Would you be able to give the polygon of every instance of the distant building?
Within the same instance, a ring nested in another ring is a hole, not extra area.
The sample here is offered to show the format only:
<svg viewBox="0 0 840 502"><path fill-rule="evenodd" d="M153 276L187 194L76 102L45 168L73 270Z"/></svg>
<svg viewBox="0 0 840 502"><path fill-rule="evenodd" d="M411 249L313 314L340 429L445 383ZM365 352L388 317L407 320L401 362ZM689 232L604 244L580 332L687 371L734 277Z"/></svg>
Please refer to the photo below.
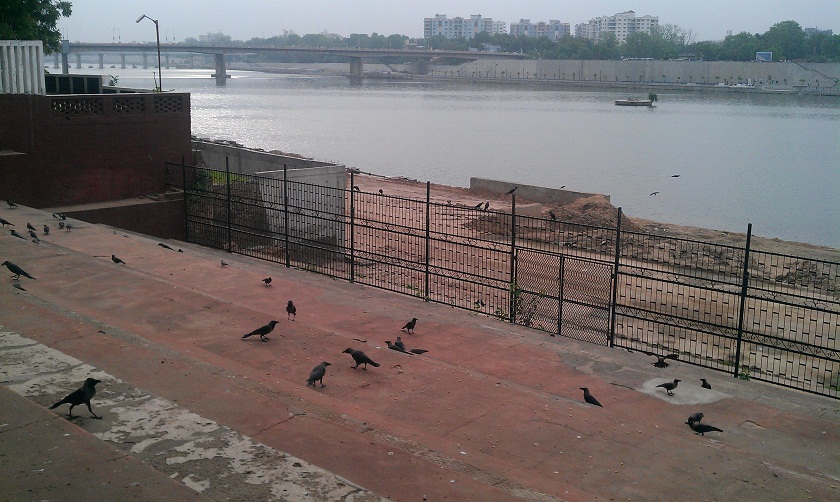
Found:
<svg viewBox="0 0 840 502"><path fill-rule="evenodd" d="M575 37L597 40L605 33L613 33L619 43L623 43L630 34L635 33L642 33L651 34L658 26L659 21L657 16L648 16L636 17L635 12L631 10L623 13L616 14L612 16L603 16L591 19L588 23L582 23L575 26Z"/></svg>
<svg viewBox="0 0 840 502"><path fill-rule="evenodd" d="M443 36L448 39L463 38L468 40L474 38L478 33L485 32L491 34L504 33L505 26L505 22L494 22L492 18L484 18L480 15L471 15L469 19L458 17L450 19L445 15L437 14L432 18L424 18L424 38L428 39L435 36Z"/></svg>
<svg viewBox="0 0 840 502"><path fill-rule="evenodd" d="M555 40L562 38L571 34L569 23L562 23L557 20L551 20L548 22L541 21L533 23L528 19L520 19L519 23L511 23L510 30L510 35L516 37L520 36L533 37L546 37Z"/></svg>
<svg viewBox="0 0 840 502"><path fill-rule="evenodd" d="M828 36L833 36L833 30L830 29L826 30L821 30L818 28L804 28L806 38L810 38L816 35L820 34Z"/></svg>

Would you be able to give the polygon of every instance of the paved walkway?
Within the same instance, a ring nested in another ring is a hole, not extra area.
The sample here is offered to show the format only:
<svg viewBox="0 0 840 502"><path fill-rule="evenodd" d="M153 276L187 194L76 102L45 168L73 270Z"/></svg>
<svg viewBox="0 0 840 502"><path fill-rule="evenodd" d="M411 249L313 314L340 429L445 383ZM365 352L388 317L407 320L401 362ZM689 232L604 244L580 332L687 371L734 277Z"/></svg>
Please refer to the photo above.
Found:
<svg viewBox="0 0 840 502"><path fill-rule="evenodd" d="M15 289L5 269L0 276L0 374L5 385L22 396L3 401L17 403L0 429L0 458L9 471L34 478L35 460L80 468L52 469L50 488L110 485L121 489L111 498L173 499L185 491L214 499L296 499L307 495L314 500L591 500L745 500L831 499L840 496L840 401L731 377L676 361L667 369L653 368L649 357L560 338L459 310L274 264L182 243L167 243L181 253L158 246L158 240L75 221L71 233L55 229L38 244L0 233L0 260L11 260L38 279L19 282L26 291ZM44 408L78 386L88 374L103 380L91 404L103 420L92 420L84 407L75 407L73 421L63 418L67 407L49 411ZM38 483L25 484L4 477L0 490L26 499L57 498ZM21 207L1 214L19 227L56 223L47 213ZM697 410L722 431L698 436L683 422ZM272 319L281 321L267 343L240 336ZM346 347L362 349L381 366L353 370ZM397 337L429 353L411 357L388 350L384 342ZM329 361L324 388L304 385L310 369L321 361ZM37 424L70 430L79 455L70 457L61 446L63 432L47 434ZM676 378L683 380L672 398L655 385ZM589 387L604 408L584 404L579 387ZM103 459L118 459L134 471L102 468ZM287 320L284 306L290 298L298 307L297 320ZM419 319L414 336L398 329L412 316ZM712 391L699 387L701 376L712 382ZM260 281L268 275L274 279L270 288ZM114 253L127 265L112 263Z"/></svg>

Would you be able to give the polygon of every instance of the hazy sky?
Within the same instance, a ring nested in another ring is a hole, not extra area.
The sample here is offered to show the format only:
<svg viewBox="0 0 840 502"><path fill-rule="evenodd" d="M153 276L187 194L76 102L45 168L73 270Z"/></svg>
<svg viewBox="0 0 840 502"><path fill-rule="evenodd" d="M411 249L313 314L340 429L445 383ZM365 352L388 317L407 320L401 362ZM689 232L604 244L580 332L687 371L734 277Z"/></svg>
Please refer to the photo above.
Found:
<svg viewBox="0 0 840 502"><path fill-rule="evenodd" d="M354 33L402 34L411 37L423 37L423 18L445 13L450 18L477 14L510 24L524 18L535 22L556 19L574 25L595 17L633 10L637 16L648 15L658 16L660 24L673 24L694 33L696 40L720 40L729 29L733 32L763 33L777 22L791 20L798 22L803 28L816 27L840 33L840 0L589 0L585 1L559 0L476 1L458 0L436 1L368 0L329 1L325 0L131 0L71 0L74 14L59 21L58 26L68 40L87 42L131 42L154 41L154 24L149 21L135 22L140 15L145 14L159 20L161 42L181 41L186 38L219 31L237 40L280 35L286 29L301 35L326 31L344 36Z"/></svg>

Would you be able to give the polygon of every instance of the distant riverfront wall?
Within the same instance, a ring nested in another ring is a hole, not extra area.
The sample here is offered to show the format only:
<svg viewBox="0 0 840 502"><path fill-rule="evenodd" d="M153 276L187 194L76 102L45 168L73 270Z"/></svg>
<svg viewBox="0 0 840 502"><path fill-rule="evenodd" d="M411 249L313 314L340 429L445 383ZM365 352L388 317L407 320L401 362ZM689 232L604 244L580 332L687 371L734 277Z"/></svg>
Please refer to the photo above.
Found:
<svg viewBox="0 0 840 502"><path fill-rule="evenodd" d="M582 198L586 198L598 195L602 195L608 202L611 196L602 194L588 193L542 187L531 185L524 185L510 182L493 180L482 178L470 177L470 189L483 191L500 194L504 194L513 187L517 186L517 195L525 199L546 204L556 204L561 205L568 204Z"/></svg>
<svg viewBox="0 0 840 502"><path fill-rule="evenodd" d="M732 85L751 82L766 89L780 89L814 91L821 90L837 92L840 79L840 63L809 63L775 62L769 63L713 61L612 60L608 61L586 60L479 60L456 66L446 65L430 65L428 75L457 78L522 81L562 81L587 83L630 83L661 84Z"/></svg>

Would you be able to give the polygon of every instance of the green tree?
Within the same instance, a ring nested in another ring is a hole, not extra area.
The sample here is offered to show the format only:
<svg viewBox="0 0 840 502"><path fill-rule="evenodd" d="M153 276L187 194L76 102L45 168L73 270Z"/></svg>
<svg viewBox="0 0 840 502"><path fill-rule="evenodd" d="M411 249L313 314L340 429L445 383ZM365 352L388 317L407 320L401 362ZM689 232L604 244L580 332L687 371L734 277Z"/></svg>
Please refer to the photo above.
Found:
<svg viewBox="0 0 840 502"><path fill-rule="evenodd" d="M795 59L803 57L805 50L805 32L797 22L793 21L784 21L774 25L760 37L760 41L767 46L767 50L772 50L774 53L774 58Z"/></svg>
<svg viewBox="0 0 840 502"><path fill-rule="evenodd" d="M67 1L41 0L2 0L0 4L0 39L11 40L42 40L47 53L60 51L61 34L56 25L60 17L67 17L71 15L72 4Z"/></svg>

